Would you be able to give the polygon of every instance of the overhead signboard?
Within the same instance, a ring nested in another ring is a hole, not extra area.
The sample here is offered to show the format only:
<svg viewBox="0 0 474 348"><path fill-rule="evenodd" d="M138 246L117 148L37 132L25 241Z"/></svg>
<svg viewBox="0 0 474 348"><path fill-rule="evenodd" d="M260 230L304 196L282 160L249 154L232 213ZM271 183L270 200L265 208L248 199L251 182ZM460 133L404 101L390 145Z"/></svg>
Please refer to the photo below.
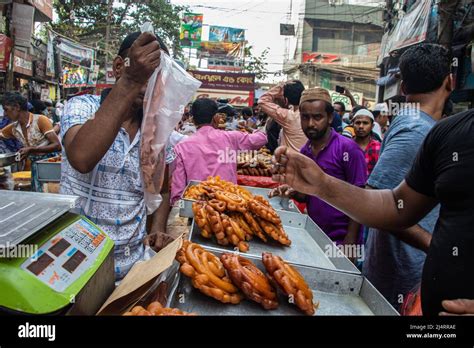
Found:
<svg viewBox="0 0 474 348"><path fill-rule="evenodd" d="M11 25L12 25L12 32L14 36L15 42L15 46L17 46L29 48L32 35L34 19L34 14L35 8L29 5L20 4L15 2L13 5Z"/></svg>
<svg viewBox="0 0 474 348"><path fill-rule="evenodd" d="M254 91L234 91L224 90L204 89L200 88L197 92L194 99L207 98L215 100L222 99L228 99L230 104L234 106L238 106L242 107L247 106L252 106L254 102Z"/></svg>
<svg viewBox="0 0 474 348"><path fill-rule="evenodd" d="M191 13L184 13L183 17L181 21L180 38L181 46L184 47L197 48L201 40L202 34L203 14Z"/></svg>
<svg viewBox="0 0 474 348"><path fill-rule="evenodd" d="M227 27L217 26L210 26L209 33L209 41L214 42L241 42L245 41L245 30L243 29Z"/></svg>
<svg viewBox="0 0 474 348"><path fill-rule="evenodd" d="M253 91L255 88L255 74L247 73L236 73L216 72L202 71L192 70L188 71L193 77L202 82L201 88L212 89L225 89L230 90Z"/></svg>

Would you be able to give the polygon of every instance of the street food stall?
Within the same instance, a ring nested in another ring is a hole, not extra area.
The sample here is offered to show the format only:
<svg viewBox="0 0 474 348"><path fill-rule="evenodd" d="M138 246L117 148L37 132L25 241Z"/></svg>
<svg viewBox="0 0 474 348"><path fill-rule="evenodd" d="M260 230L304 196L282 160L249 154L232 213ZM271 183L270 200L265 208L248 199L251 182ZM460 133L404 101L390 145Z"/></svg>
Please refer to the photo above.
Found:
<svg viewBox="0 0 474 348"><path fill-rule="evenodd" d="M192 182L183 194L179 209L184 221L192 217L190 226L183 222L184 233L157 254L148 250L146 259L137 262L124 279L115 287L113 256L113 241L88 219L68 212L76 201L75 197L39 193L0 191L0 244L2 253L28 246L37 248L26 254L0 259L0 312L11 314L146 315L399 315L396 311L307 215L292 211L277 198L266 200L262 188L247 188L224 181L215 176L203 182Z"/></svg>
<svg viewBox="0 0 474 348"><path fill-rule="evenodd" d="M173 315L399 315L396 311L307 215L274 209L268 201L240 186L215 178L210 178L203 182L195 182L188 186L182 198L181 212L187 215L190 203L194 218L189 232L181 240L177 239L144 264L136 264L100 310L100 315L152 316Z"/></svg>

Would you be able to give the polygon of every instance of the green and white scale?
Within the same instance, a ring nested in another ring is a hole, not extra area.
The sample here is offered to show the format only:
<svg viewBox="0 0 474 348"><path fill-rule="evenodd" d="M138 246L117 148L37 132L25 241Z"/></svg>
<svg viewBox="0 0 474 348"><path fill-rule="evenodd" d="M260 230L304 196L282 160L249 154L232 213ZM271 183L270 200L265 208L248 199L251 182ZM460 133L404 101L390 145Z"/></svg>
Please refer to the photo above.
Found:
<svg viewBox="0 0 474 348"><path fill-rule="evenodd" d="M114 284L113 253L113 241L93 223L84 217L68 212L74 205L76 197L51 194L9 191L0 191L0 312L34 314L82 314L93 315L113 290Z"/></svg>

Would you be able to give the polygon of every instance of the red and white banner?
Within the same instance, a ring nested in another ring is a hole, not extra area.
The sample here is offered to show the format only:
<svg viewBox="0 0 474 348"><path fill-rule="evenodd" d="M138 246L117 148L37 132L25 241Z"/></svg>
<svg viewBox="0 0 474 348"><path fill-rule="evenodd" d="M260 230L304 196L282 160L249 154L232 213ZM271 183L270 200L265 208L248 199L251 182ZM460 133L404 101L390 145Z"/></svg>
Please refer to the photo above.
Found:
<svg viewBox="0 0 474 348"><path fill-rule="evenodd" d="M9 65L12 46L12 40L4 34L0 34L0 71L2 72L6 72L7 70Z"/></svg>
<svg viewBox="0 0 474 348"><path fill-rule="evenodd" d="M323 53L319 52L303 52L302 63L328 64L341 64L341 58L339 55Z"/></svg>

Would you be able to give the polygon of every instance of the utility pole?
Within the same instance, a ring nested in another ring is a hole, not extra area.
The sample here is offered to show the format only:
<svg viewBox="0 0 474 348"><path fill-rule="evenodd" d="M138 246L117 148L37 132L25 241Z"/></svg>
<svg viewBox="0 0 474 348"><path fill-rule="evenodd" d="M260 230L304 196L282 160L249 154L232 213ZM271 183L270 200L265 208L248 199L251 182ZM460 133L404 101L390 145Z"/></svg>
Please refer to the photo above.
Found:
<svg viewBox="0 0 474 348"><path fill-rule="evenodd" d="M107 71L108 62L110 35L110 27L112 14L113 4L113 0L108 0L107 4L108 8L107 21L106 29L105 46L105 68Z"/></svg>
<svg viewBox="0 0 474 348"><path fill-rule="evenodd" d="M290 56L290 39L288 35L286 38L285 36L285 60L288 61ZM287 15L287 23L290 24L291 22L292 14L293 0L290 0L290 4L289 11Z"/></svg>

